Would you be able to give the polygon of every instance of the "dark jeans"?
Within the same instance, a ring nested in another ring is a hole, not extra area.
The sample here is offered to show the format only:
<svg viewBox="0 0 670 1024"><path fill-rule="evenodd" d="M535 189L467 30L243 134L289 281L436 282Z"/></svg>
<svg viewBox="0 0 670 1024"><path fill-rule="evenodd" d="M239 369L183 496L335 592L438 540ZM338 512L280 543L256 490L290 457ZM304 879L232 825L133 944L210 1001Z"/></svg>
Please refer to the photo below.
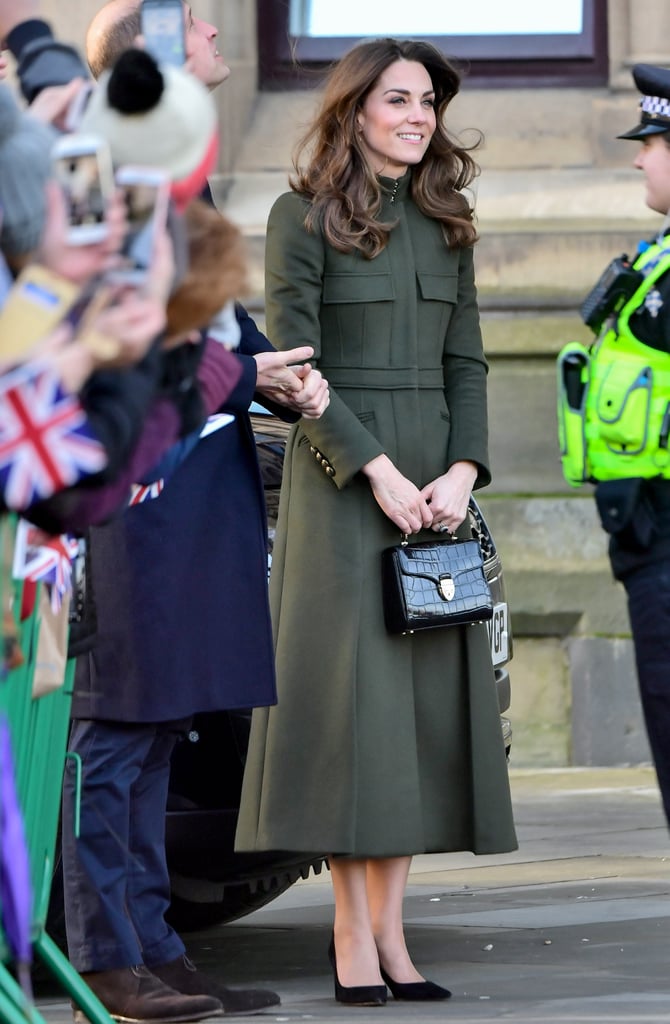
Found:
<svg viewBox="0 0 670 1024"><path fill-rule="evenodd" d="M664 560L653 566L648 565L626 576L623 582L627 591L630 620L635 649L640 695L648 735L667 821L670 826L670 561Z"/></svg>
<svg viewBox="0 0 670 1024"><path fill-rule="evenodd" d="M78 972L101 971L143 963L150 967L172 960L184 952L183 942L163 918L170 901L170 888L165 856L165 818L171 754L180 735L188 725L186 721L141 725L100 721L76 720L72 723L69 750L80 755L82 762L82 781L80 837L74 837L75 769L71 758L67 758L64 784L62 841L66 927L70 961Z"/></svg>

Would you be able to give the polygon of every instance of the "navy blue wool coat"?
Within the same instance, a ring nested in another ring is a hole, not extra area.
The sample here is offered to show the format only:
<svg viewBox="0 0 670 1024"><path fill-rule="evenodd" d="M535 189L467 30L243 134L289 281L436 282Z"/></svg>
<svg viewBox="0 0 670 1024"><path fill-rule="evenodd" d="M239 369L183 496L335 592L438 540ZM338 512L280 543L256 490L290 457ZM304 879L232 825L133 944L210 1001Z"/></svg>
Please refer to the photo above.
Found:
<svg viewBox="0 0 670 1024"><path fill-rule="evenodd" d="M267 543L263 490L248 409L254 395L256 369L252 354L273 349L244 309L237 307L242 334L239 351L244 368L240 383L221 410L235 414L234 422L199 441L170 477L160 497L133 507L108 524L90 530L90 562L98 624L93 650L78 659L72 717L143 723L179 719L198 712L269 705L276 701L272 641L267 590Z"/></svg>

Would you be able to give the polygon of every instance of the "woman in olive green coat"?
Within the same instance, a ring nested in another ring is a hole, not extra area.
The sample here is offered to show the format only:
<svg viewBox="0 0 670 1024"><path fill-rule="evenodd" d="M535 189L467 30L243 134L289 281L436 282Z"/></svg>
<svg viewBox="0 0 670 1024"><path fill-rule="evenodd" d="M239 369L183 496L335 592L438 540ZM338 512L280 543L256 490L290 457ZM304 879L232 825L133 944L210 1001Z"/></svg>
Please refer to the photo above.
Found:
<svg viewBox="0 0 670 1024"><path fill-rule="evenodd" d="M506 765L486 629L482 624L393 637L384 628L379 553L409 532L424 541L464 523L471 489L488 483L486 380L473 270L474 216L461 191L477 170L469 154L450 139L442 122L446 106L458 89L458 75L439 52L426 43L379 40L358 45L330 74L321 109L305 142L311 144L311 160L272 209L267 232L266 273L268 334L278 348L313 344L317 365L330 384L331 402L321 419L297 423L289 437L271 579L279 706L254 712L237 837L238 850L284 849L329 854L335 897L334 943L331 948L337 999L350 1003L384 1003L387 983L396 998L445 999L449 991L422 979L408 956L402 929L402 899L412 854L466 850L488 855L516 848Z"/></svg>

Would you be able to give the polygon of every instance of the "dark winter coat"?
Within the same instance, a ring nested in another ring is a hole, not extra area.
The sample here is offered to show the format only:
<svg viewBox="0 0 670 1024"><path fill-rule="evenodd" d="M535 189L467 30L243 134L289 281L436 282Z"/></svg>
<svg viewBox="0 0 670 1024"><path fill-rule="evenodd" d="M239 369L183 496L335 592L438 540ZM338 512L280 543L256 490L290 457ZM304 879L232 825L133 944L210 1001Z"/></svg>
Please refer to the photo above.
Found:
<svg viewBox="0 0 670 1024"><path fill-rule="evenodd" d="M133 507L108 524L90 530L90 563L98 626L91 652L78 658L72 717L139 722L155 722L183 718L195 712L250 707L275 702L272 643L267 592L267 540L262 485L247 408L254 397L256 370L252 354L273 349L243 309L237 308L243 338L239 344L244 376L222 410L235 413L234 422L201 440L168 479L161 496Z"/></svg>
<svg viewBox="0 0 670 1024"><path fill-rule="evenodd" d="M419 488L445 472L454 461L471 460L479 465L479 484L488 482L485 363L480 335L471 249L448 250L438 224L422 215L409 198L409 174L397 184L381 179L386 191L381 219L396 222L386 248L373 260L334 251L319 233L304 230L305 201L291 192L277 200L268 224L266 273L268 328L277 347L308 343L315 347L318 365L331 384L331 404L319 421L301 421L289 436L270 588L275 633L278 706L254 712L237 837L239 850L285 849L367 857L458 850L492 853L515 848L506 763L486 628L477 625L408 636L388 636L383 623L380 565L381 549L400 541L399 532L377 505L361 467L384 451ZM417 539L435 539L429 531Z"/></svg>

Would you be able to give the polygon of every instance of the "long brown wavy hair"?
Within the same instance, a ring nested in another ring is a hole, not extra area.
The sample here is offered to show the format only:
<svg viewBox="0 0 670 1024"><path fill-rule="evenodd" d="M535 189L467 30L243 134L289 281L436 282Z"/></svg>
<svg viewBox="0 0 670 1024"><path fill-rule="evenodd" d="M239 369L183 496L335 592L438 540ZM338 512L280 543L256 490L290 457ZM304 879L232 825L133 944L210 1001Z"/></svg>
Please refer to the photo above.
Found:
<svg viewBox="0 0 670 1024"><path fill-rule="evenodd" d="M386 38L359 43L333 67L327 79L320 109L296 148L291 188L312 201L304 223L309 231L321 225L328 243L341 252L359 250L368 258L373 258L384 248L393 225L377 219L381 208L382 192L381 186L362 149L356 122L357 114L382 73L398 59L422 64L430 76L435 95L436 129L421 163L412 171L411 189L413 200L424 214L441 222L447 244L457 248L471 246L477 239L472 208L461 190L467 187L480 170L469 152L480 143L467 147L458 144L447 132L444 122L446 108L460 88L460 75L439 50L427 42ZM301 159L307 152L306 163L301 167Z"/></svg>

